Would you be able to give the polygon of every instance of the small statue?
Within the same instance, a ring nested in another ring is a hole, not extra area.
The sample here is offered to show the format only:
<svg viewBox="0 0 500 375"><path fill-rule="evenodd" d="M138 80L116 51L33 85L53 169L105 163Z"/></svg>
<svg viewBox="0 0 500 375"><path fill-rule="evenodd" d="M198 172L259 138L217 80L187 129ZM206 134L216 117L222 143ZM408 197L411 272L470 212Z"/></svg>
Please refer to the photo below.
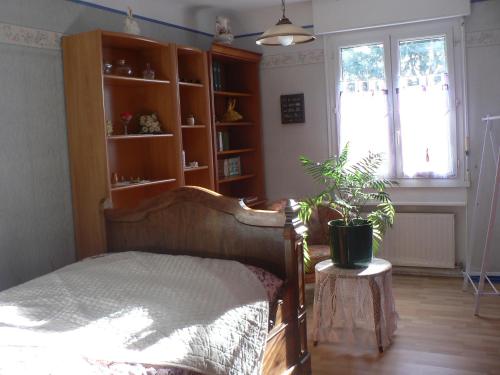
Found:
<svg viewBox="0 0 500 375"><path fill-rule="evenodd" d="M227 109L223 116L222 117L222 121L225 122L235 122L242 119L243 117L242 115L238 113L235 109L236 103L236 99L232 98L228 100L228 104Z"/></svg>
<svg viewBox="0 0 500 375"><path fill-rule="evenodd" d="M125 20L124 32L127 33L136 35L140 35L140 28L137 22L133 17L132 11L131 7L128 7L128 14Z"/></svg>
<svg viewBox="0 0 500 375"><path fill-rule="evenodd" d="M106 120L106 132L108 136L114 135L113 134L113 125L111 120Z"/></svg>
<svg viewBox="0 0 500 375"><path fill-rule="evenodd" d="M234 39L234 36L231 31L229 18L222 16L217 16L216 19L216 27L215 34L214 38L216 42L226 43L227 44L231 44Z"/></svg>

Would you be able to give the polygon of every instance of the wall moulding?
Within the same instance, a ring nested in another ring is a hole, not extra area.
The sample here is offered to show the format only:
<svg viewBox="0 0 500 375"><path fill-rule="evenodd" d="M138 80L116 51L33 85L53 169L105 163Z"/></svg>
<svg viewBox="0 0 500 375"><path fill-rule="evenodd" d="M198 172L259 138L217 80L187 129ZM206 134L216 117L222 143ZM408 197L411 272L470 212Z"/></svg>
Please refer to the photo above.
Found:
<svg viewBox="0 0 500 375"><path fill-rule="evenodd" d="M324 53L323 49L309 49L311 50L289 52L285 53L276 54L268 55L264 55L261 62L261 68L263 69L278 68L290 66L311 64L322 63L324 62Z"/></svg>
<svg viewBox="0 0 500 375"><path fill-rule="evenodd" d="M43 30L4 23L0 23L0 43L45 49L58 50L61 48L61 38L63 34L56 32Z"/></svg>
<svg viewBox="0 0 500 375"><path fill-rule="evenodd" d="M474 47L496 45L500 45L500 29L493 29L491 30L486 30L471 32L466 33L466 47Z"/></svg>

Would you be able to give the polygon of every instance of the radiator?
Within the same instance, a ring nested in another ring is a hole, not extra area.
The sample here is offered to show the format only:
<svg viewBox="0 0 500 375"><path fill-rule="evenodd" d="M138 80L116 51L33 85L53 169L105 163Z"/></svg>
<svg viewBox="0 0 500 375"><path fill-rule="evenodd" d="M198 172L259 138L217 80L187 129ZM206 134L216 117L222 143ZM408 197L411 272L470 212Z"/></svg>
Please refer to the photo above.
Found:
<svg viewBox="0 0 500 375"><path fill-rule="evenodd" d="M418 213L397 213L395 219L395 224L386 233L384 237L379 257L389 260L393 265L404 266L429 267L442 268L455 268L455 262L454 214Z"/></svg>

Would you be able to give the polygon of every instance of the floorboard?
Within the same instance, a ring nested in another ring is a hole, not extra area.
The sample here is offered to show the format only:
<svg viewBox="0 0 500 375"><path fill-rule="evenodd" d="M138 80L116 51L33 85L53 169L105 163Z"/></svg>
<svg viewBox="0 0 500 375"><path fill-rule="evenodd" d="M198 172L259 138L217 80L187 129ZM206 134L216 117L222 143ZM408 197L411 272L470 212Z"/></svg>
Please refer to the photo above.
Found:
<svg viewBox="0 0 500 375"><path fill-rule="evenodd" d="M450 278L403 276L395 275L392 280L396 305L400 318L393 344L382 354L378 354L375 344L373 352L366 352L353 355L341 347L330 344L320 344L315 348L309 338L309 346L312 356L313 375L332 374L455 374L500 374L500 297L485 297L481 299L481 317L473 316L473 296L471 292L462 292L462 278ZM312 290L308 289L307 295L308 315L308 327L312 327Z"/></svg>

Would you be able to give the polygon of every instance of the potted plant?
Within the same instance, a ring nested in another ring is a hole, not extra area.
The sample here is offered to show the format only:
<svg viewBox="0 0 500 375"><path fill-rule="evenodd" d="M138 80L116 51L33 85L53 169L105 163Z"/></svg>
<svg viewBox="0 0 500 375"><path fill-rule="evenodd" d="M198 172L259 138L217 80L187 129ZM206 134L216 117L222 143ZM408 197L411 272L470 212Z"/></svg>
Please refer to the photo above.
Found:
<svg viewBox="0 0 500 375"><path fill-rule="evenodd" d="M341 215L341 219L328 222L331 258L338 267L351 268L366 266L372 259L373 253L377 254L384 233L387 227L393 224L395 211L386 188L397 183L377 177L376 173L382 162L382 154L370 152L367 157L352 165L347 165L349 148L347 144L339 156L334 156L322 162L314 162L303 156L299 158L306 172L323 187L322 191L316 195L300 202L301 209L299 214L302 220L307 223L311 215L313 209L321 205L327 205L337 210ZM375 210L365 214L366 206L376 204Z"/></svg>

